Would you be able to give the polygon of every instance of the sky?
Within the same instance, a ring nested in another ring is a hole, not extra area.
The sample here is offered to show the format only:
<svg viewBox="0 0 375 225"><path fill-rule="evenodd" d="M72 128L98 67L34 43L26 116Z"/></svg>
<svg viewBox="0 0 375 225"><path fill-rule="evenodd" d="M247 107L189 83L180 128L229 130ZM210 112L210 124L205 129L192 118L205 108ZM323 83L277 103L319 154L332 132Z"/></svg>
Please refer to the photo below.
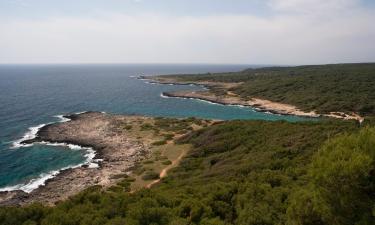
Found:
<svg viewBox="0 0 375 225"><path fill-rule="evenodd" d="M81 63L188 63L231 64L268 64L289 65L370 62L375 62L375 0L369 0L63 0L0 0L0 64Z"/></svg>

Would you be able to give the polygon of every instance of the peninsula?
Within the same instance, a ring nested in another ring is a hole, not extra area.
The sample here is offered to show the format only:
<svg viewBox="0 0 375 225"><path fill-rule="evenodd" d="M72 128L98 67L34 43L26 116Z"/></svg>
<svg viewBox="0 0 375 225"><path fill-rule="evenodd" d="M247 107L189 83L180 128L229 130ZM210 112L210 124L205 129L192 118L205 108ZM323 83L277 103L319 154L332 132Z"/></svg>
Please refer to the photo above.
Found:
<svg viewBox="0 0 375 225"><path fill-rule="evenodd" d="M139 181L133 184L133 189L137 189L155 184L161 172L164 177L171 166L175 167L186 152L188 146L180 146L174 147L174 138L192 130L198 128L208 121L194 119L186 120L155 118L136 116L113 115L99 112L87 112L80 114L66 115L71 121L47 125L40 129L36 138L24 141L23 144L54 143L61 143L72 144L91 148L97 153L94 159L99 166L84 165L80 167L64 170L55 177L47 181L45 185L41 186L30 193L26 193L22 191L13 191L0 193L0 205L21 205L40 202L52 205L59 201L64 200L92 186L99 185L106 189L113 186L126 177L132 176ZM147 171L141 166L142 160L149 159L157 155L158 159L148 164L156 164ZM156 176L143 180L142 176L151 172ZM175 122L179 126L171 129L167 122ZM198 120L200 125L194 125ZM156 122L159 128L154 127ZM136 171L137 175L131 173Z"/></svg>
<svg viewBox="0 0 375 225"><path fill-rule="evenodd" d="M356 120L362 123L365 117L375 115L375 82L373 78L375 63L366 63L364 64L343 64L287 67L271 67L248 69L239 72L223 73L192 74L174 75L144 76L140 78L164 84L201 85L207 87L208 91L191 91L167 92L162 94L169 97L195 98L223 104L251 106L260 111L265 111L273 113L312 117L328 117L349 120Z"/></svg>
<svg viewBox="0 0 375 225"><path fill-rule="evenodd" d="M43 186L29 193L19 191L0 193L0 221L7 225L43 224L112 225L126 224L137 225L160 224L192 225L257 224L372 224L374 220L375 166L375 64L345 64L316 66L259 68L233 73L190 75L173 75L141 77L162 83L205 85L209 90L162 93L168 97L195 98L223 104L251 106L259 110L282 114L325 118L298 122L245 120L218 121L190 118L167 118L121 115L92 112L66 116L71 121L47 125L40 129L36 138L23 142L27 144L50 143L66 143L89 147L95 150L96 156L90 164L62 171Z"/></svg>

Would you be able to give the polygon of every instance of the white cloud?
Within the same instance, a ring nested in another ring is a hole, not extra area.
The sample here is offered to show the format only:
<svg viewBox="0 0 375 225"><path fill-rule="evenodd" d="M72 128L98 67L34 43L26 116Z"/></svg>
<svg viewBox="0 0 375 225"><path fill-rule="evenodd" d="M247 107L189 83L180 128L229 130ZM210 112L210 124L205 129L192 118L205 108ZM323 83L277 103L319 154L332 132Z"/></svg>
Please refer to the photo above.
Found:
<svg viewBox="0 0 375 225"><path fill-rule="evenodd" d="M269 0L269 6L275 10L282 11L292 12L313 13L330 12L336 12L344 10L352 9L360 6L360 0Z"/></svg>
<svg viewBox="0 0 375 225"><path fill-rule="evenodd" d="M113 14L98 18L70 18L64 17L45 20L38 20L4 21L0 23L0 63L59 63L118 62L129 63L144 62L175 63L228 63L303 64L343 62L375 61L375 28L372 23L375 19L375 14L359 8L355 10L344 9L336 10L317 16L281 12L271 17L263 17L247 15L226 15L191 17L171 17L149 14L135 15ZM276 6L285 9L298 0L284 0L290 4ZM305 0L305 5L324 1L320 0ZM342 2L338 0L327 0L331 2ZM345 11L345 16L338 16ZM282 2L276 0L272 3Z"/></svg>

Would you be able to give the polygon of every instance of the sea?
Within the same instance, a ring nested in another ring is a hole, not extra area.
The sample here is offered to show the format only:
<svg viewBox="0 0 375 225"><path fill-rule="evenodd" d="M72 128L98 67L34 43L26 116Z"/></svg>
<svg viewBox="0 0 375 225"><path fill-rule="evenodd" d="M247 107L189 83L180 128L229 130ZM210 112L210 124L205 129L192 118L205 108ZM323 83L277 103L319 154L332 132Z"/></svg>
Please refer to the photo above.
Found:
<svg viewBox="0 0 375 225"><path fill-rule="evenodd" d="M278 115L255 111L252 107L227 106L194 99L170 98L163 97L162 92L182 90L203 90L202 86L186 85L173 85L155 84L136 78L143 75L179 74L239 71L256 65L201 65L175 64L171 65L163 64L128 64L50 65L0 65L0 191L22 190L26 192L30 192L42 185L49 179L55 176L62 170L86 164L93 167L98 166L94 160L95 150L74 145L50 143L41 143L30 145L22 145L21 141L35 137L38 130L46 124L68 121L63 115L93 111L120 114L172 117L182 118L187 117L228 120L242 119L249 120L275 120L298 121L306 119L293 116Z"/></svg>

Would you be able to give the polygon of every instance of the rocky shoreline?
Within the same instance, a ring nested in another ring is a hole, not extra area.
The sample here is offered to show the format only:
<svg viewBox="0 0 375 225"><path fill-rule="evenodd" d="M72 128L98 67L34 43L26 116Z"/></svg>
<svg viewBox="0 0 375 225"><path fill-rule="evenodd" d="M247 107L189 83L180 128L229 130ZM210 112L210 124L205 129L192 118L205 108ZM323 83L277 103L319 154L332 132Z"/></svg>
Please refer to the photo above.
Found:
<svg viewBox="0 0 375 225"><path fill-rule="evenodd" d="M297 109L291 106L284 105L280 106L267 107L263 102L267 100L254 99L251 101L246 101L235 97L223 96L216 96L204 91L200 92L194 91L180 91L178 92L163 92L162 95L168 97L180 98L197 99L214 103L224 105L242 106L247 107L251 107L258 112L262 112L275 114L280 115L288 115L306 117L317 118L322 116L313 112L304 112Z"/></svg>
<svg viewBox="0 0 375 225"><path fill-rule="evenodd" d="M309 112L305 112L291 105L269 101L263 99L253 98L249 100L243 100L238 97L228 95L222 96L218 96L213 94L208 91L180 91L176 92L163 92L162 95L166 97L184 98L193 99L197 99L207 101L214 103L225 105L234 105L238 106L251 107L255 110L259 112L263 112L275 114L280 115L286 115L303 117L314 118L318 118L323 117L339 119L348 120L355 120L362 124L364 120L364 118L355 113L348 114L341 112L331 112L327 114L319 114L314 111Z"/></svg>
<svg viewBox="0 0 375 225"><path fill-rule="evenodd" d="M227 89L234 88L242 83L225 83L205 81L192 82L188 81L179 81L173 78L163 77L158 76L150 77L141 76L140 79L145 79L150 80L155 83L181 85L199 85L209 89L206 91L188 91L166 92L162 93L163 96L170 97L196 99L202 100L224 105L236 105L240 106L251 107L255 110L260 112L264 112L281 115L287 115L314 118L324 117L348 120L355 120L362 124L364 120L364 118L355 113L332 112L325 114L320 114L314 111L306 112L296 107L296 106L283 103L269 101L264 99L254 98L244 99ZM213 87L223 90L225 94L216 94L210 91Z"/></svg>
<svg viewBox="0 0 375 225"><path fill-rule="evenodd" d="M73 144L94 149L96 153L95 158L99 162L99 166L95 168L90 167L86 164L82 166L61 171L58 175L46 181L44 185L28 193L21 191L10 191L0 193L0 205L23 205L37 202L52 205L82 191L91 186L100 185L106 188L116 183L121 175L128 174L134 165L149 155L149 143L143 141L132 136L123 128L124 124L128 124L135 121L141 121L146 117L134 116L111 115L97 112L87 112L77 115L71 115L66 117L72 120L67 122L51 124L47 125L39 130L35 139L23 141L23 144L27 144L44 142Z"/></svg>

